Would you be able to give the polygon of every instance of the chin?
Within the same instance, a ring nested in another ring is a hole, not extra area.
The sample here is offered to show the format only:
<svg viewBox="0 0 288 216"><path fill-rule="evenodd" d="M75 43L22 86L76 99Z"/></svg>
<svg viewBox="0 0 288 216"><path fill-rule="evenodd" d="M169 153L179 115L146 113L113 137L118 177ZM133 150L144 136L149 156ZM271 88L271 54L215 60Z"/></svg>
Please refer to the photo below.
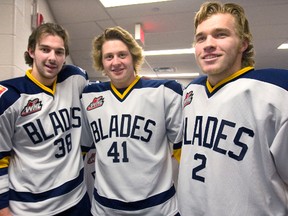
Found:
<svg viewBox="0 0 288 216"><path fill-rule="evenodd" d="M205 74L209 75L210 74L214 74L218 73L219 69L220 68L214 67L202 67L202 72Z"/></svg>

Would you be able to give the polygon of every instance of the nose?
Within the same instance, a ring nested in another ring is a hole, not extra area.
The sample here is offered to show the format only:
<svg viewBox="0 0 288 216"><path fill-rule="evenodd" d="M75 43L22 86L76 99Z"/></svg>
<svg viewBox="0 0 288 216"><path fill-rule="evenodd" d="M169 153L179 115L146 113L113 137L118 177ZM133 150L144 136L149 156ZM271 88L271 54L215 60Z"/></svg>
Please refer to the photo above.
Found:
<svg viewBox="0 0 288 216"><path fill-rule="evenodd" d="M55 51L53 50L51 50L49 54L49 61L53 62L56 61L56 57L57 59L56 55L57 56Z"/></svg>
<svg viewBox="0 0 288 216"><path fill-rule="evenodd" d="M116 65L120 64L120 58L118 56L114 56L112 61L112 65Z"/></svg>
<svg viewBox="0 0 288 216"><path fill-rule="evenodd" d="M213 37L209 35L209 36L206 37L205 43L204 50L207 51L215 49L216 45L215 41Z"/></svg>

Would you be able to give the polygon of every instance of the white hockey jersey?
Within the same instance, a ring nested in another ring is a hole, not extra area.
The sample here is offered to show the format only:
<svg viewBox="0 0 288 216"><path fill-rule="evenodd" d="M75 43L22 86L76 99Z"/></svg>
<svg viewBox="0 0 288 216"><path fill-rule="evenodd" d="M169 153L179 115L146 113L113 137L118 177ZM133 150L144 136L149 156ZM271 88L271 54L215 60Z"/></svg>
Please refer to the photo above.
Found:
<svg viewBox="0 0 288 216"><path fill-rule="evenodd" d="M255 70L248 66L212 88L204 77L195 80L187 86L183 93L183 102L184 136L179 170L178 193L181 216L267 216L288 216L288 210L288 74L287 70L271 69Z"/></svg>
<svg viewBox="0 0 288 216"><path fill-rule="evenodd" d="M89 123L96 148L96 157L95 164L96 170L95 181L94 198L92 204L92 211L93 215L109 215L113 216L117 215L166 216L174 216L178 211L178 209L172 177L172 159L173 149L180 151L182 138L178 136L180 131L182 115L181 98L182 100L182 88L180 84L174 81L145 80L138 77L123 93L119 92L110 82L89 85L84 89L82 97L82 102L86 111Z"/></svg>
<svg viewBox="0 0 288 216"><path fill-rule="evenodd" d="M9 201L9 207L14 215L44 216L51 216L63 211L77 204L82 198L86 192L83 173L83 160L80 147L81 127L82 116L81 112L80 95L84 87L87 83L87 76L85 72L74 66L70 65L65 65L59 74L52 90L39 83L31 74L31 70L26 71L26 76L5 81L0 82L0 208L7 207Z"/></svg>

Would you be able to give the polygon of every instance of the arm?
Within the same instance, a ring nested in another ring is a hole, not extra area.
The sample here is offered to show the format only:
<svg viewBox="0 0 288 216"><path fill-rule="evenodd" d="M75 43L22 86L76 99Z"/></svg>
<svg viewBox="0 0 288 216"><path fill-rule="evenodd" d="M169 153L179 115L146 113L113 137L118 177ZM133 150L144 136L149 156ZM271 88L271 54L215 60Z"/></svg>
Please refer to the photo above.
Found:
<svg viewBox="0 0 288 216"><path fill-rule="evenodd" d="M12 215L8 207L1 209L0 210L0 216L12 216Z"/></svg>
<svg viewBox="0 0 288 216"><path fill-rule="evenodd" d="M166 127L167 135L169 140L172 145L171 148L173 151L173 157L179 162L180 160L182 141L182 97L183 93L182 86L178 83L175 81L171 81L167 83L166 82L165 99L165 109Z"/></svg>
<svg viewBox="0 0 288 216"><path fill-rule="evenodd" d="M271 153L272 153L276 169L284 183L285 183L287 187L288 184L288 171L287 167L288 157L287 159L288 151L288 147L287 143L288 139L288 121L287 118L283 125L282 124L275 137L270 148Z"/></svg>
<svg viewBox="0 0 288 216"><path fill-rule="evenodd" d="M12 139L11 137L14 131L12 125L14 121L14 110L10 109L11 101L13 101L8 99L16 95L10 95L8 90L5 86L0 86L3 89L7 89L0 94L0 129L1 127L0 134L0 216L5 215L11 215L9 208L9 187L8 168L10 163L10 159L12 148Z"/></svg>

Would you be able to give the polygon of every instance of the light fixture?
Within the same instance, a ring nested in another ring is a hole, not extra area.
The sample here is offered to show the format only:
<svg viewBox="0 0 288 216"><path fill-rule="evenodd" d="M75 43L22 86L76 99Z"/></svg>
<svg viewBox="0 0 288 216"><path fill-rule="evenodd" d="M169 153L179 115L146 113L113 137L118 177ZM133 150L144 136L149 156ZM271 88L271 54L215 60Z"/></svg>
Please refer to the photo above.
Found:
<svg viewBox="0 0 288 216"><path fill-rule="evenodd" d="M288 43L284 43L280 45L277 49L288 49Z"/></svg>
<svg viewBox="0 0 288 216"><path fill-rule="evenodd" d="M114 7L130 5L138 4L153 3L157 2L172 1L170 0L100 0L100 1L103 5L103 6L107 8L108 7Z"/></svg>
<svg viewBox="0 0 288 216"><path fill-rule="evenodd" d="M185 54L191 54L195 53L195 49L193 48L188 48L186 49L179 49L163 50L156 50L146 51L144 50L143 54L145 55L143 56L147 56L164 55L168 55Z"/></svg>
<svg viewBox="0 0 288 216"><path fill-rule="evenodd" d="M162 74L147 74L143 75L146 77L153 78L194 78L199 76L199 73L178 73L164 74L160 73Z"/></svg>
<svg viewBox="0 0 288 216"><path fill-rule="evenodd" d="M164 73L162 72L171 73L175 73L176 72L176 68L174 67L156 67L152 69L154 70L153 71L156 73Z"/></svg>

